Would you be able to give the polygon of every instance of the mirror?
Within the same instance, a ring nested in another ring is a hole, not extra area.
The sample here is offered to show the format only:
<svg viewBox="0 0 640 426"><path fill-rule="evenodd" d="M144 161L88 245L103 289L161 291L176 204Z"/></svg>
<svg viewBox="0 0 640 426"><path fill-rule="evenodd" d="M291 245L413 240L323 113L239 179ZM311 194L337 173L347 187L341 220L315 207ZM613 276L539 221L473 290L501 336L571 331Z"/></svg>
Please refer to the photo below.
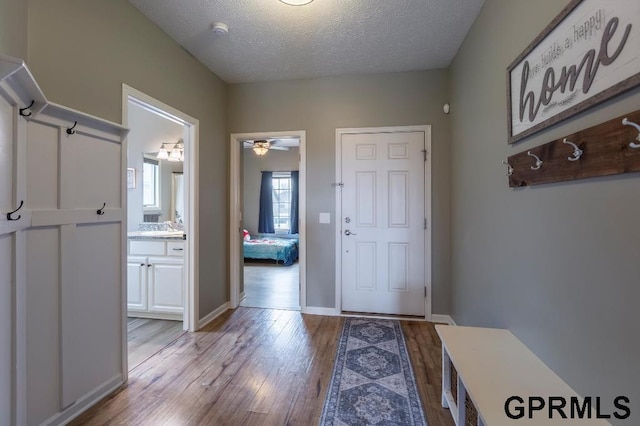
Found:
<svg viewBox="0 0 640 426"><path fill-rule="evenodd" d="M185 213L184 208L184 176L182 172L172 172L172 186L171 209L171 221L180 224L184 224Z"/></svg>

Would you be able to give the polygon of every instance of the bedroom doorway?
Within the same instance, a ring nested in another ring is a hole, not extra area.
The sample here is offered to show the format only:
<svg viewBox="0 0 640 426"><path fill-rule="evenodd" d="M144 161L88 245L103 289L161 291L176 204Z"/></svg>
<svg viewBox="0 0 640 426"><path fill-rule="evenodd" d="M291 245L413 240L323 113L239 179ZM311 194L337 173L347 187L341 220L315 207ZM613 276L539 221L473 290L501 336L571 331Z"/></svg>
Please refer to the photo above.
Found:
<svg viewBox="0 0 640 426"><path fill-rule="evenodd" d="M231 260L231 308L240 306L260 308L304 310L305 232L304 214L305 198L305 131L240 134L231 134L231 207L232 227L230 234Z"/></svg>

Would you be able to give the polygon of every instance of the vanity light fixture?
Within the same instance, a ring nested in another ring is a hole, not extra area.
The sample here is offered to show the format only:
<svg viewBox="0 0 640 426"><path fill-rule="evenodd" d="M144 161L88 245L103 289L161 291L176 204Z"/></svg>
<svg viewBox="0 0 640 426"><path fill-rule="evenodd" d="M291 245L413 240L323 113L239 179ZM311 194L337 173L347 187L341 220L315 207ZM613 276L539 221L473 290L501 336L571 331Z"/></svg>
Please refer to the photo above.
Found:
<svg viewBox="0 0 640 426"><path fill-rule="evenodd" d="M156 158L161 160L165 160L169 159L169 153L165 146L167 144L163 143L162 143L157 155Z"/></svg>
<svg viewBox="0 0 640 426"><path fill-rule="evenodd" d="M162 160L167 160L173 162L184 162L184 144L182 140L179 140L176 144L166 143L162 143L156 158ZM173 148L167 149L166 145L173 145Z"/></svg>
<svg viewBox="0 0 640 426"><path fill-rule="evenodd" d="M308 4L312 2L314 0L279 0L282 2L288 5L295 6L300 6Z"/></svg>

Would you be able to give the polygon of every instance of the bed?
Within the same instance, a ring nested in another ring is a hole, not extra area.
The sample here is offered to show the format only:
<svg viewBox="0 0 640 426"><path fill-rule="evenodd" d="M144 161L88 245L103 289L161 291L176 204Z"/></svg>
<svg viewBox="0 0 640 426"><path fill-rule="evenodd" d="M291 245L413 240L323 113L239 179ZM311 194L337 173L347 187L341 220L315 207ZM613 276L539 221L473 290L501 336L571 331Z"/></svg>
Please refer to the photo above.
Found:
<svg viewBox="0 0 640 426"><path fill-rule="evenodd" d="M287 266L291 265L298 259L298 239L290 237L286 238L280 238L275 236L264 235L251 239L243 241L244 259L270 259Z"/></svg>

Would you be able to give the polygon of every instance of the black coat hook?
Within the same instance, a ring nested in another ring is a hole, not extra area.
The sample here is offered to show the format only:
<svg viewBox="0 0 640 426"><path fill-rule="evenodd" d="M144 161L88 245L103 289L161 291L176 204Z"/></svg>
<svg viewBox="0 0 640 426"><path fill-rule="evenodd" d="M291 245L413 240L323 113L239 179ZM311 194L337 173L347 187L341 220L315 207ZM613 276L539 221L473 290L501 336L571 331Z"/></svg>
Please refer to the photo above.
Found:
<svg viewBox="0 0 640 426"><path fill-rule="evenodd" d="M105 214L104 210L106 206L106 202L105 204L104 202L102 208L98 209L97 212L98 215L103 215Z"/></svg>
<svg viewBox="0 0 640 426"><path fill-rule="evenodd" d="M13 214L17 212L23 207L24 201L21 201L19 207L15 210L6 214L8 222L9 221L16 221L20 219L21 217L21 215L19 215L15 218L12 217Z"/></svg>
<svg viewBox="0 0 640 426"><path fill-rule="evenodd" d="M32 113L33 112L29 111L34 104L36 100L32 100L30 104L26 107L19 110L19 114L24 117L28 117L32 115ZM29 112L26 112L27 111Z"/></svg>
<svg viewBox="0 0 640 426"><path fill-rule="evenodd" d="M76 133L75 130L74 130L77 125L77 121L75 121L73 126L69 128L66 129L66 132L68 135L72 135Z"/></svg>

